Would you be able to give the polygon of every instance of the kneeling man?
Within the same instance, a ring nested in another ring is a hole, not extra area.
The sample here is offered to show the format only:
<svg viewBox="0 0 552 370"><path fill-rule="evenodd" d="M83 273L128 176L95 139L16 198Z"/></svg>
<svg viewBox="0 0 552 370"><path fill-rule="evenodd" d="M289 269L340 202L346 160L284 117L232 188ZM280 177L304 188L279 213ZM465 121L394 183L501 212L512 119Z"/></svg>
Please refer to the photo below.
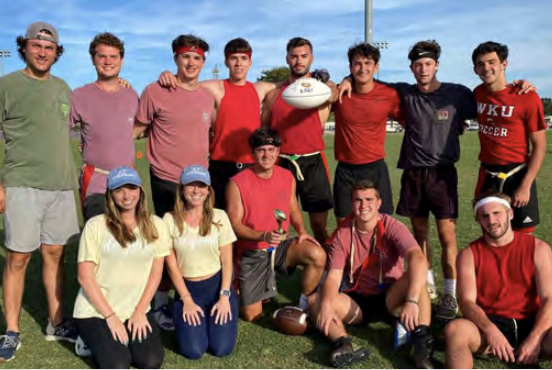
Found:
<svg viewBox="0 0 552 370"><path fill-rule="evenodd" d="M552 254L549 245L531 235L511 230L511 221L514 216L509 197L501 193L495 192L484 195L475 203L474 210L476 220L481 226L483 236L470 244L468 248L461 251L457 259L459 304L464 318L451 321L445 329L446 347L446 368L473 368L473 353L491 354L506 362L516 362L522 364L535 364L539 358L550 358L552 353L552 337L551 333L552 321Z"/></svg>
<svg viewBox="0 0 552 370"><path fill-rule="evenodd" d="M236 258L239 263L238 276L242 318L248 321L256 320L262 313L262 301L276 296L276 274L285 275L291 273L296 266L305 266L302 277L303 309L306 309L307 296L315 291L321 279L326 261L326 254L316 240L307 234L297 201L295 179L290 171L275 165L279 154L280 138L276 132L269 129L263 128L255 131L250 138L250 146L253 152L254 164L230 179L226 192L227 212L233 228L238 238L236 245ZM277 232L280 227L275 217L275 210L283 211L286 218L281 224L281 234ZM299 235L294 238L286 238L290 223Z"/></svg>
<svg viewBox="0 0 552 370"><path fill-rule="evenodd" d="M409 331L414 347L414 357L417 368L432 368L431 359L431 337L429 331L431 307L426 285L428 265L423 253L416 241L404 224L379 211L382 202L376 186L370 180L363 180L354 184L352 190L352 214L342 222L334 234L328 256L329 262L329 271L319 294L309 297L310 312L319 329L333 342L335 347L330 359L333 367L344 367L367 356L365 349L353 350L351 340L347 333L343 324L360 324L364 322L383 321L394 324L398 318L404 327ZM404 272L404 262L408 263L408 271ZM348 287L343 289L345 282Z"/></svg>

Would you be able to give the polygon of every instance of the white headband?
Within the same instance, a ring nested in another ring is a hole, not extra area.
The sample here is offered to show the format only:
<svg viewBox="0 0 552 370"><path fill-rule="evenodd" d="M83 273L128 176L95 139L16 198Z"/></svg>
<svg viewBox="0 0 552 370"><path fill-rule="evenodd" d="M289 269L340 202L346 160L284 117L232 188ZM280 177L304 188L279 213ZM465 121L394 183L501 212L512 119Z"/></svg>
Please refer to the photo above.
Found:
<svg viewBox="0 0 552 370"><path fill-rule="evenodd" d="M480 208L484 205L490 203L495 202L499 203L504 206L509 210L511 207L510 203L506 200L498 197L492 196L481 199L477 202L474 207L474 214L476 215L479 208Z"/></svg>

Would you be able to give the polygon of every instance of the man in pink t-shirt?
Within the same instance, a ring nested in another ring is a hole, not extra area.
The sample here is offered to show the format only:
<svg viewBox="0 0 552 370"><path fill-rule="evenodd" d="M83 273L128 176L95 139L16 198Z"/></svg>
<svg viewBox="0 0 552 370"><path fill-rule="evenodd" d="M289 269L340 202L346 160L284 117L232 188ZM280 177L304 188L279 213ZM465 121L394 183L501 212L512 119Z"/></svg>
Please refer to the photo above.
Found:
<svg viewBox="0 0 552 370"><path fill-rule="evenodd" d="M427 261L416 241L404 224L379 211L382 202L376 186L370 180L362 180L352 186L352 214L342 222L331 237L331 246L328 254L329 268L327 276L318 295L309 297L310 314L317 326L334 344L335 348L331 355L331 364L335 367L343 367L368 356L368 352L363 348L353 351L352 340L348 335L343 324L359 324L364 322L383 321L394 323L399 319L396 327L409 332L414 348L415 366L419 368L431 368L431 337L429 331L431 312L431 304L426 287ZM405 260L408 265L408 271L403 270ZM396 343L400 338L396 335Z"/></svg>
<svg viewBox="0 0 552 370"><path fill-rule="evenodd" d="M156 215L160 217L174 209L175 197L179 184L179 178L183 168L192 165L208 166L209 132L214 115L215 104L213 95L207 90L199 85L198 77L205 63L205 55L210 47L204 40L192 35L179 35L171 44L177 71L178 86L175 92L164 88L156 82L147 86L142 93L134 124L134 137L139 137L148 132L147 156L150 163L150 177L152 197ZM171 313L168 308L168 296L167 292L170 288L170 279L165 273L154 299L154 314L162 329L174 330Z"/></svg>
<svg viewBox="0 0 552 370"><path fill-rule="evenodd" d="M97 73L97 81L75 89L71 97L71 106L70 127L80 125L81 129L82 151L83 165L81 169L80 184L81 204L85 221L105 211L105 197L107 173L112 169L122 166L133 166L135 149L132 134L133 123L138 104L138 94L131 88L120 87L118 75L123 64L124 52L124 43L112 33L102 33L95 36L90 45L89 50L92 61Z"/></svg>

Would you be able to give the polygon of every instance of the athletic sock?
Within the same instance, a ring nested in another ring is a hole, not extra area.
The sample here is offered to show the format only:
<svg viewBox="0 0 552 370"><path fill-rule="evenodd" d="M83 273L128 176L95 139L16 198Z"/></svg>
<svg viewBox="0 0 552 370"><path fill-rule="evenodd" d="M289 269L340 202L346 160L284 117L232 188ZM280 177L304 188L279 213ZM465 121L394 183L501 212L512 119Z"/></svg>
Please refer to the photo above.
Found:
<svg viewBox="0 0 552 370"><path fill-rule="evenodd" d="M429 269L427 275L427 284L430 285L435 285L435 281L434 274L432 269Z"/></svg>
<svg viewBox="0 0 552 370"><path fill-rule="evenodd" d="M444 293L453 297L456 298L456 279L445 279L444 282Z"/></svg>
<svg viewBox="0 0 552 370"><path fill-rule="evenodd" d="M156 291L154 295L153 304L153 309L156 310L165 305L168 305L169 300L168 293L169 292L160 291Z"/></svg>
<svg viewBox="0 0 552 370"><path fill-rule="evenodd" d="M301 293L298 304L299 308L305 311L308 309L308 302L307 297L305 294Z"/></svg>

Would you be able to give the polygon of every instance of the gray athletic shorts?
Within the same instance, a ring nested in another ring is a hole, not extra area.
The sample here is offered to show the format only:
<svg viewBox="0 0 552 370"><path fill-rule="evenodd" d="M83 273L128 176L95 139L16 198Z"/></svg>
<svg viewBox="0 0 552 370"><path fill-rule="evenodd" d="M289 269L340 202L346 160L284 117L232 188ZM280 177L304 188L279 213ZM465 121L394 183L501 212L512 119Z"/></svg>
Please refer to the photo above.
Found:
<svg viewBox="0 0 552 370"><path fill-rule="evenodd" d="M242 253L239 265L239 271L238 275L240 299L242 305L250 305L260 301L274 297L278 294L276 286L276 274L286 276L292 273L293 269L290 270L286 264L286 256L289 248L296 238L292 237L287 239L271 252L267 252L267 250L247 250ZM271 254L275 252L274 272L271 267Z"/></svg>
<svg viewBox="0 0 552 370"><path fill-rule="evenodd" d="M30 253L39 248L41 244L58 245L65 245L72 237L76 237L79 233L78 221L74 194L73 190L65 190L55 191L24 187L5 187L6 197L6 210L4 214L5 246L8 250L21 253Z"/></svg>

